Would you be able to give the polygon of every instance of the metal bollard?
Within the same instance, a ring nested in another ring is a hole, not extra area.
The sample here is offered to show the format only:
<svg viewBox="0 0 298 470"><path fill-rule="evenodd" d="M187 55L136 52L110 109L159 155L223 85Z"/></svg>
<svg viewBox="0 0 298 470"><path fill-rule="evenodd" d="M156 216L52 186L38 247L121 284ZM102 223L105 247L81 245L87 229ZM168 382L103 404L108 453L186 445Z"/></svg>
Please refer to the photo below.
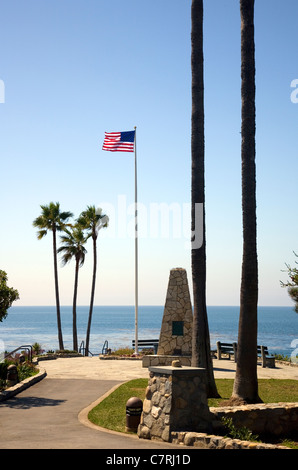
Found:
<svg viewBox="0 0 298 470"><path fill-rule="evenodd" d="M19 362L20 364L25 362L26 360L26 358L24 354L20 354L19 358Z"/></svg>
<svg viewBox="0 0 298 470"><path fill-rule="evenodd" d="M141 399L137 397L132 397L127 401L126 406L126 431L133 432L137 432L138 424L139 426L140 422L143 406L143 403Z"/></svg>

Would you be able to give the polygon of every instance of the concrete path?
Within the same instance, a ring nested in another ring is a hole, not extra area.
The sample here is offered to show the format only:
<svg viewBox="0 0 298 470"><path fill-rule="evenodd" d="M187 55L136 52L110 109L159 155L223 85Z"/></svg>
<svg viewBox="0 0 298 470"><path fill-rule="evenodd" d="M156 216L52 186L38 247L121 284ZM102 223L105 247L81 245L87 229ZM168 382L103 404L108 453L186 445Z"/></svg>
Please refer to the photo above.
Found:
<svg viewBox="0 0 298 470"><path fill-rule="evenodd" d="M168 449L176 449L174 445L160 442L141 440L134 436L111 432L92 425L87 420L88 410L115 387L128 380L140 377L148 377L148 371L142 370L140 362L120 361L122 363L112 364L101 361L97 358L69 358L41 362L39 366L46 368L47 376L39 382L14 397L0 403L0 449L7 449ZM96 365L100 366L97 371Z"/></svg>
<svg viewBox="0 0 298 470"><path fill-rule="evenodd" d="M95 357L90 358L64 358L40 362L40 367L45 369L48 375L43 380L12 398L0 403L0 449L7 449L169 449L182 448L170 444L154 441L141 440L136 437L108 431L92 425L87 419L88 411L115 387L128 380L141 377L148 378L148 370L143 368L141 361L116 360L102 361ZM258 367L259 378L290 378L298 380L298 367L281 366L278 364L276 369L265 369ZM235 364L231 361L214 361L214 369L215 377L235 377Z"/></svg>
<svg viewBox="0 0 298 470"><path fill-rule="evenodd" d="M68 378L104 380L117 380L122 382L137 378L149 378L148 369L142 367L142 361L138 360L99 360L99 357L92 357L62 358L55 360L40 362L40 366L45 368L49 378ZM280 362L276 362L276 368L263 368L259 364L257 370L258 378L273 378L280 379L285 378L298 380L298 366L290 366ZM221 360L213 359L213 365L215 378L235 378L236 363L232 360Z"/></svg>

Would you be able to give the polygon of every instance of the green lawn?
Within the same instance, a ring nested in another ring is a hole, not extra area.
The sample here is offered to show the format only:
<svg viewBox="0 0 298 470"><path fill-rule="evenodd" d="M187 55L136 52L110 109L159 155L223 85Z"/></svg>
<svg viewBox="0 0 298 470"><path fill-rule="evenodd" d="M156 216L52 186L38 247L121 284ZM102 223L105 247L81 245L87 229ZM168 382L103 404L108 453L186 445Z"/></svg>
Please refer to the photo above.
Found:
<svg viewBox="0 0 298 470"><path fill-rule="evenodd" d="M259 395L261 399L264 403L293 402L298 402L298 389L296 380L291 380L287 379L283 380L275 379L258 379L259 389ZM222 399L212 399L208 400L209 407L213 407L220 406L220 402L228 400L231 396L233 387L233 379L217 379L216 383L218 391Z"/></svg>
<svg viewBox="0 0 298 470"><path fill-rule="evenodd" d="M122 385L89 412L88 417L91 422L105 428L121 432L125 432L126 418L126 403L130 397L134 396L138 397L143 401L145 397L145 390L148 384L148 379L136 379Z"/></svg>
<svg viewBox="0 0 298 470"><path fill-rule="evenodd" d="M125 432L126 416L126 403L129 398L133 396L139 397L142 400L144 400L146 387L148 383L148 379L136 379L122 385L92 410L90 411L88 416L91 422L103 427L121 432ZM296 380L259 379L259 395L264 403L291 402L298 402L298 389ZM210 399L208 403L210 407L216 406L220 406L221 401L225 401L231 397L233 385L233 379L217 379L216 383L221 399Z"/></svg>

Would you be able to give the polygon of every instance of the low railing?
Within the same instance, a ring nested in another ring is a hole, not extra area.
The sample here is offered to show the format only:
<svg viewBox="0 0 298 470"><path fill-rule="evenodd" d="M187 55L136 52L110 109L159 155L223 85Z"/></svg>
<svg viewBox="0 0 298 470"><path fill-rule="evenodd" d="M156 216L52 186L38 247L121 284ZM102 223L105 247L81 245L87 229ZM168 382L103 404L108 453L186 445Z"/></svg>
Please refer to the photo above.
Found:
<svg viewBox="0 0 298 470"><path fill-rule="evenodd" d="M91 352L89 349L85 348L85 345L83 339L82 341L79 348L79 353L85 356L86 351L87 351L89 356L89 353L92 357L93 356L97 354Z"/></svg>
<svg viewBox="0 0 298 470"><path fill-rule="evenodd" d="M4 355L4 359L11 356L11 355L20 350L28 350L28 359L30 356L30 362L32 362L33 353L33 349L31 345L23 345Z"/></svg>

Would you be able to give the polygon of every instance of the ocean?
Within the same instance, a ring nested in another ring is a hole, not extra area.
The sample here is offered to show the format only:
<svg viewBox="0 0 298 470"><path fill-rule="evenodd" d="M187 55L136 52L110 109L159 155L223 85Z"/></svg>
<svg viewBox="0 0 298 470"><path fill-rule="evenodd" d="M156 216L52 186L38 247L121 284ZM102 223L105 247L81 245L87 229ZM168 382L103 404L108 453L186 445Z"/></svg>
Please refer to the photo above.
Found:
<svg viewBox="0 0 298 470"><path fill-rule="evenodd" d="M7 318L0 323L0 342L6 351L11 351L19 346L31 345L37 341L45 351L58 349L56 310L55 306L14 306L9 309ZM95 306L93 311L90 344L90 351L94 354L101 353L105 341L108 341L108 347L115 350L121 347L130 347L134 338L135 316L134 306ZM258 344L267 345L271 354L282 354L288 356L298 353L298 314L294 312L293 307L258 307ZM208 310L208 318L211 346L212 350L216 348L216 341L230 342L237 341L238 330L239 308L234 306L230 307L210 306ZM138 313L138 339L159 338L164 306L139 306ZM72 306L61 306L61 315L64 345L65 349L72 349ZM87 323L89 310L89 306L78 306L77 314L78 344L85 340Z"/></svg>

